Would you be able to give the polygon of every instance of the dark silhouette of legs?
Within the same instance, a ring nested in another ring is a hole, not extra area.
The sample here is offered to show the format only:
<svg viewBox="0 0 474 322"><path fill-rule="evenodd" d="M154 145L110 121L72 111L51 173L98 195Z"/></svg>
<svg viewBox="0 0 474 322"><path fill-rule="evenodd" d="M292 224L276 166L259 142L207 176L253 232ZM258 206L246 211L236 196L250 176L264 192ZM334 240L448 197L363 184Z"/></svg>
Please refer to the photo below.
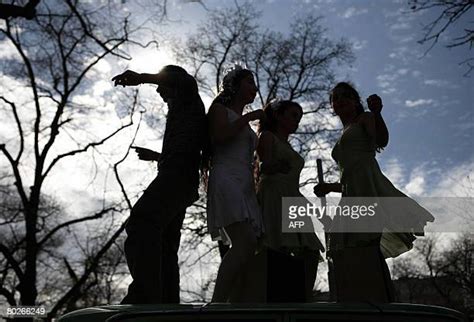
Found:
<svg viewBox="0 0 474 322"><path fill-rule="evenodd" d="M127 296L123 299L122 304L168 303L179 303L179 281L178 252L181 234L180 230L184 219L186 207L190 205L192 189L186 188L190 186L183 175L162 171L145 191L142 196L133 207L126 230L128 236L125 242L125 255L133 281L129 287Z"/></svg>
<svg viewBox="0 0 474 322"><path fill-rule="evenodd" d="M180 244L181 230L182 225L185 215L185 209L182 209L172 220L168 225L168 229L163 233L163 239L162 258L167 259L162 262L162 274L161 278L162 282L163 298L162 297L163 303L180 303L179 290L180 280L178 260L178 252Z"/></svg>

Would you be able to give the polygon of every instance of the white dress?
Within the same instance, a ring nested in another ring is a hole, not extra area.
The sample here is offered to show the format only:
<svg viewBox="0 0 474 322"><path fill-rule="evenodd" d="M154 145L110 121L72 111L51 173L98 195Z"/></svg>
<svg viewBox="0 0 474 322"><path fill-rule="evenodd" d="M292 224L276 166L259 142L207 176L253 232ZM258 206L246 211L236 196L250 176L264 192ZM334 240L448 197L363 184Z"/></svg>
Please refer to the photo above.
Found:
<svg viewBox="0 0 474 322"><path fill-rule="evenodd" d="M260 237L263 231L262 218L256 195L253 174L253 167L254 155L257 143L257 136L253 130L247 125L234 137L223 144L213 146L210 175L209 176L207 206L207 217L208 229L213 240L221 240L226 244L230 244L230 239L224 228L229 225L237 222L248 221L254 229L256 237ZM227 112L228 121L233 122L241 116L231 109L226 108Z"/></svg>

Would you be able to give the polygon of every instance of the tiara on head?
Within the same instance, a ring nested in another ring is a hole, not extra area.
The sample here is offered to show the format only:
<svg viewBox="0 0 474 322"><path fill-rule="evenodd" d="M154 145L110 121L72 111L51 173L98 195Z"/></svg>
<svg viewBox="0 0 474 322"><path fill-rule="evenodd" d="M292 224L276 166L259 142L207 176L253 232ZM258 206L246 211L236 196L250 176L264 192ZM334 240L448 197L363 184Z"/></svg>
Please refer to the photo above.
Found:
<svg viewBox="0 0 474 322"><path fill-rule="evenodd" d="M223 76L224 78L230 74L233 73L235 74L238 71L243 69L247 69L247 66L241 61L236 61L225 66L223 70Z"/></svg>
<svg viewBox="0 0 474 322"><path fill-rule="evenodd" d="M237 76L238 72L242 70L247 69L246 65L242 62L236 62L229 64L225 67L224 67L222 80L220 86L220 91L222 91L227 87L232 86L230 85L234 83L234 78Z"/></svg>

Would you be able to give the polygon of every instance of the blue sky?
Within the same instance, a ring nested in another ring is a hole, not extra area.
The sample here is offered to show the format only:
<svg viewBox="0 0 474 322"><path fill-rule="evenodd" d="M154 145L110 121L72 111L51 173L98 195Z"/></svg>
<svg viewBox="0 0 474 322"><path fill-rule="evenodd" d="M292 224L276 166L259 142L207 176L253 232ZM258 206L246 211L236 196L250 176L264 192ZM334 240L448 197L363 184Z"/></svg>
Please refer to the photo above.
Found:
<svg viewBox="0 0 474 322"><path fill-rule="evenodd" d="M425 55L428 45L421 45L416 42L423 37L423 26L434 19L439 12L433 11L416 14L410 12L406 0L321 0L293 1L276 0L254 2L263 15L259 23L264 27L285 32L295 17L310 12L324 17L322 24L328 29L328 33L336 39L343 37L353 42L356 59L351 68L345 67L338 70L338 80L352 80L364 98L377 92L384 100L383 114L390 131L390 145L377 157L383 170L396 186L410 195L427 196L473 196L474 185L468 175L474 174L474 151L472 141L474 130L473 101L473 72L470 78L462 77L467 68L458 63L474 55L468 48L445 49L448 39L459 35L473 17L466 16L450 28L438 45ZM74 101L93 106L95 111L112 113L109 118L111 127L121 121L114 115L114 109L107 97L128 89L114 89L110 81L111 77L127 68L142 72L157 72L161 66L175 62L167 48L167 41L177 37L183 39L200 23L206 19L207 12L200 3L190 0L169 1L168 14L170 19L165 25L154 22L150 25L156 33L161 46L158 52L154 48L141 49L132 51L133 60L119 65L104 61L97 66L97 74L92 91L74 97ZM95 199L100 188L91 188L90 182L107 182L107 171L96 167L93 162L80 159L72 172L69 164L61 165L54 173L49 188L55 194L55 183L65 175L70 175L76 178L72 191ZM161 146L162 124L149 124L140 128L135 144L159 150ZM137 161L133 153L124 165L124 173L131 178L145 178L139 182L147 182L155 173L155 166ZM141 86L140 90L149 115L163 119L163 110L158 109L161 114L156 114L157 98L153 87ZM147 10L147 16L153 14L150 7L139 7L144 3L150 4L153 0L123 1L123 8L140 18L144 17L143 11ZM103 121L104 116L100 115L96 120L90 115L84 121L99 132L107 130ZM207 8L233 6L235 1L201 0ZM132 134L127 132L116 141L123 140L120 149L126 149ZM14 140L14 127L2 129L1 134ZM15 50L6 46L0 53L4 56ZM14 81L10 79L11 88L20 88ZM134 183L130 183L139 192L143 187ZM209 105L211 98L204 96L204 101ZM302 192L312 195L309 187ZM110 154L119 150L110 147ZM68 204L72 203L69 197L65 197ZM83 209L73 203L75 209ZM84 206L92 204L85 201ZM74 198L80 200L88 198Z"/></svg>
<svg viewBox="0 0 474 322"><path fill-rule="evenodd" d="M309 12L324 16L323 24L333 38L343 37L353 42L356 59L352 67L338 70L339 80L352 80L364 98L376 92L384 101L383 114L390 131L390 145L377 157L384 171L394 184L410 195L427 196L474 196L474 186L466 176L474 174L474 152L472 140L474 132L473 85L474 71L470 78L462 77L467 69L457 64L474 54L466 48L446 49L447 40L442 38L439 44L424 56L429 45L421 45L416 42L423 37L422 27L436 17L437 12L414 14L410 12L406 0L324 0L290 1L277 0L273 1L255 1L255 5L264 13L260 22L263 27L285 32L292 20L299 15ZM104 113L94 118L88 115L84 117L97 136L108 132L108 128L120 121L114 114L114 107L107 101L109 92L128 89L113 89L110 77L127 67L142 72L157 72L161 66L175 62L166 48L166 32L172 32L173 37L183 38L199 23L205 19L207 11L198 3L191 0L169 0L169 22L165 25L155 25L162 46L159 52L149 49L136 51L132 61L120 66L114 66L105 61L98 66L96 83L90 92L75 96L74 101L95 107L92 113ZM74 217L80 212L94 211L102 198L120 198L108 182L113 180L110 169L98 167L93 161L107 163L122 156L134 133L131 129L115 140L112 147L104 147L105 152L80 157L59 166L48 183L48 192L58 196ZM133 152L121 166L123 177L135 200L145 186L156 173L155 165L137 160ZM160 150L163 129L153 125L148 127L142 126L138 134L136 144ZM156 112L153 108L157 101L154 88L142 86L140 92L150 115ZM460 34L474 16L470 11L471 17L464 17L445 34L448 39ZM233 6L234 1L201 0L209 8ZM0 139L9 138L14 142L16 131L11 127L0 128ZM10 87L21 91L21 84L0 75ZM10 49L1 44L0 57L7 57ZM123 2L125 6L153 0L130 1ZM211 98L204 98L207 104Z"/></svg>
<svg viewBox="0 0 474 322"><path fill-rule="evenodd" d="M263 27L284 32L288 29L289 23L299 15L309 12L324 16L323 24L334 39L343 37L353 42L356 59L352 67L338 70L339 80L352 80L364 98L375 92L383 98L384 106L383 114L390 131L390 144L378 157L382 167L396 185L412 194L429 195L435 192L440 193L440 185L455 173L464 178L474 170L474 152L472 140L474 131L473 86L474 72L470 78L463 76L467 69L458 63L474 55L467 47L448 49L444 47L453 36L459 36L472 18L472 12L451 27L432 50L428 52L429 44L422 45L417 42L423 37L423 27L437 16L437 10L418 13L411 12L406 0L351 0L316 0L296 1L274 0L254 3L264 13L260 22ZM196 24L205 19L206 10L197 2L183 0L172 3L169 14L183 23L170 24L177 37L182 37L191 31ZM207 8L233 6L233 1L202 0ZM454 182L462 179L457 177Z"/></svg>

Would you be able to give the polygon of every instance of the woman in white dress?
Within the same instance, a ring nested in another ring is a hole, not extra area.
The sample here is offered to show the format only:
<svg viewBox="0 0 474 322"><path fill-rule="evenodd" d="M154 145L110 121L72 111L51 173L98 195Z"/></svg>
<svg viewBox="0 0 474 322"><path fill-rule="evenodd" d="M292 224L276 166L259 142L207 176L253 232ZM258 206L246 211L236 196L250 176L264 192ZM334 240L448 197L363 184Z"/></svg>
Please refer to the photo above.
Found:
<svg viewBox="0 0 474 322"><path fill-rule="evenodd" d="M219 94L214 100L209 110L208 115L211 156L209 180L208 185L207 216L208 228L213 240L221 240L227 244L231 244L231 247L222 260L216 281L212 302L228 302L231 293L236 286L248 261L254 254L257 246L257 240L263 232L262 219L255 192L253 169L254 154L257 142L257 136L247 123L264 118L264 110L256 110L243 115L244 107L254 101L257 91L252 72L237 65L224 76Z"/></svg>

